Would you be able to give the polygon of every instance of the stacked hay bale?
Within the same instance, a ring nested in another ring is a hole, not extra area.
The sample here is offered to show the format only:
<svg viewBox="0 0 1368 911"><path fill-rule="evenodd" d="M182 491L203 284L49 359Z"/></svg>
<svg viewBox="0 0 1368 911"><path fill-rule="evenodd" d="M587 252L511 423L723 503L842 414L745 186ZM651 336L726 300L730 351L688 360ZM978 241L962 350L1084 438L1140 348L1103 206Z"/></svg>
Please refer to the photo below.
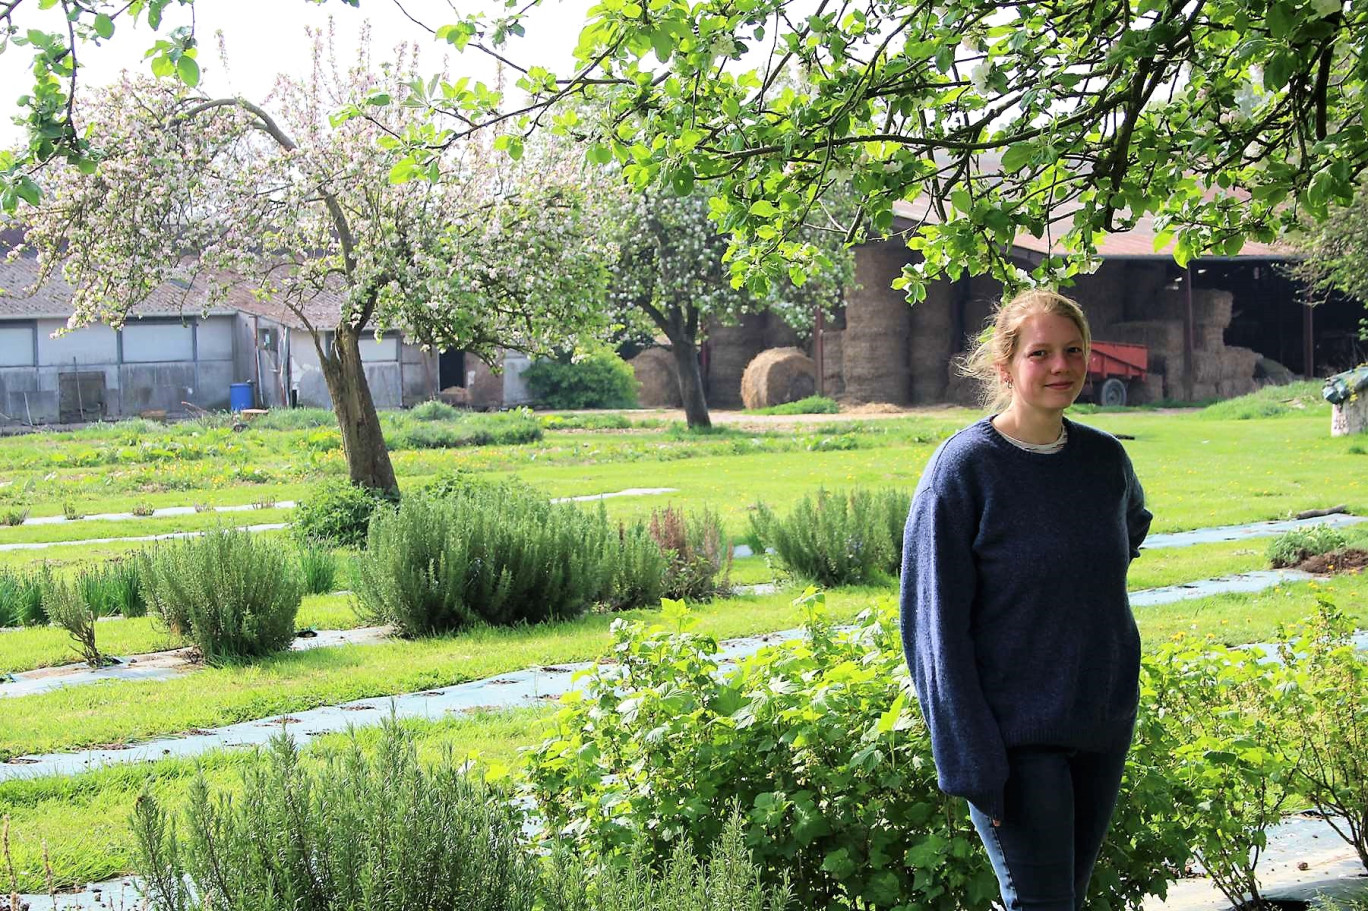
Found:
<svg viewBox="0 0 1368 911"><path fill-rule="evenodd" d="M646 349L630 360L638 385L638 402L640 406L650 408L678 408L682 405L677 366L673 353L663 348L656 347Z"/></svg>
<svg viewBox="0 0 1368 911"><path fill-rule="evenodd" d="M799 400L816 394L816 366L812 359L795 347L766 349L754 358L744 372L741 382L741 394L744 407L748 409L766 408Z"/></svg>
<svg viewBox="0 0 1368 911"><path fill-rule="evenodd" d="M895 243L871 243L858 247L855 256L855 279L858 286L846 295L846 327L841 344L844 367L845 398L857 403L880 402L907 404L910 394L909 337L911 325L911 310L900 294L890 290L891 283L900 274L903 264L908 261L909 251Z"/></svg>
<svg viewBox="0 0 1368 911"><path fill-rule="evenodd" d="M707 401L711 407L734 408L741 406L740 384L742 375L752 359L765 348L764 340L765 322L761 316L746 316L738 326L712 326L708 333L708 348Z"/></svg>
<svg viewBox="0 0 1368 911"><path fill-rule="evenodd" d="M940 281L927 286L927 298L911 307L909 344L910 402L914 404L928 404L945 400L949 379L945 366L953 354L959 340L954 338L952 299L953 288L948 282Z"/></svg>

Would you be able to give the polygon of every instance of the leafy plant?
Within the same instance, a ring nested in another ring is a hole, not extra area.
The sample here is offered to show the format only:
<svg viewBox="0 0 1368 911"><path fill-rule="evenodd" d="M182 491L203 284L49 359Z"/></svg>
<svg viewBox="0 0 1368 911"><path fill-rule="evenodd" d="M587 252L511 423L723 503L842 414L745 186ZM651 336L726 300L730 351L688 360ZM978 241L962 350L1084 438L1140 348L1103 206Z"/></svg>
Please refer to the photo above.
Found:
<svg viewBox="0 0 1368 911"><path fill-rule="evenodd" d="M1337 529L1328 525L1312 525L1306 527L1292 530L1279 535L1270 543L1267 553L1271 565L1276 568L1293 566L1312 556L1328 553L1345 547L1347 543L1345 536Z"/></svg>
<svg viewBox="0 0 1368 911"><path fill-rule="evenodd" d="M416 908L447 908L465 911L524 911L533 907L538 885L536 860L521 845L519 815L502 793L468 774L465 762L448 750L431 766L419 761L414 741L393 718L385 722L375 749L365 749L357 739L315 764L307 761L285 733L274 737L262 762L247 765L240 793L212 792L201 774L191 786L189 799L179 814L170 811L148 790L137 799L133 817L138 866L152 911L197 911L211 908L259 911L328 911L365 908L369 911L409 911Z"/></svg>
<svg viewBox="0 0 1368 911"><path fill-rule="evenodd" d="M334 591L338 569L338 564L336 556L331 549L321 545L300 545L299 552L305 594L326 594Z"/></svg>
<svg viewBox="0 0 1368 911"><path fill-rule="evenodd" d="M692 620L681 602L667 601L662 626L616 620L612 662L599 662L556 717L556 734L527 756L527 789L547 818L547 832L573 839L593 858L628 854L643 842L652 858L663 862L681 841L697 848L718 838L733 801L745 815L748 842L767 883L791 874L797 907L985 909L997 892L995 879L979 849L962 804L938 792L926 729L915 708L889 602L861 616L856 629L843 635L822 617L818 595L803 639L764 649L726 674L719 669L716 640L691 631Z"/></svg>
<svg viewBox="0 0 1368 911"><path fill-rule="evenodd" d="M689 516L669 505L662 510L652 510L649 534L664 554L667 562L664 585L664 597L696 601L708 600L729 590L728 578L732 560L732 550L726 540L718 514L709 508Z"/></svg>
<svg viewBox="0 0 1368 911"><path fill-rule="evenodd" d="M296 508L293 531L298 540L308 546L343 547L357 548L364 545L368 526L372 516L379 508L392 506L392 502L384 493L339 479L330 479L315 485Z"/></svg>
<svg viewBox="0 0 1368 911"><path fill-rule="evenodd" d="M1337 835L1354 848L1364 868L1368 871L1368 657L1354 645L1354 623L1332 603L1321 599L1316 615L1279 638L1279 655L1287 669L1291 698L1284 704L1288 722L1284 735L1299 751L1300 759L1293 777L1299 793L1311 801Z"/></svg>
<svg viewBox="0 0 1368 911"><path fill-rule="evenodd" d="M401 426L386 435L387 443L393 450L455 448L491 445L510 445L534 442L542 438L542 427L530 411L521 410L497 414L467 413L452 421L420 422Z"/></svg>
<svg viewBox="0 0 1368 911"><path fill-rule="evenodd" d="M84 514L74 503L67 501L62 504L63 516L68 521L75 521L81 519Z"/></svg>
<svg viewBox="0 0 1368 911"><path fill-rule="evenodd" d="M155 506L149 502L143 501L134 505L131 510L132 515L139 517L149 517L153 515L155 511Z"/></svg>
<svg viewBox="0 0 1368 911"><path fill-rule="evenodd" d="M799 501L788 515L780 519L763 503L757 504L750 518L752 534L767 548L773 548L784 570L825 587L868 583L898 572L901 559L903 532L910 500L905 492L893 489L867 491L858 488L847 493L831 493L823 489Z"/></svg>
<svg viewBox="0 0 1368 911"><path fill-rule="evenodd" d="M1279 722L1288 698L1284 672L1264 661L1260 650L1190 645L1180 640L1165 647L1153 660L1145 662L1141 687L1163 723L1170 759L1166 772L1173 785L1175 819L1188 833L1192 851L1215 886L1237 907L1259 907L1262 902L1257 869L1270 827L1278 822L1295 791L1296 759L1289 749Z"/></svg>
<svg viewBox="0 0 1368 911"><path fill-rule="evenodd" d="M26 507L14 507L6 510L0 514L0 520L4 525L11 526L22 526L30 515L30 509Z"/></svg>
<svg viewBox="0 0 1368 911"><path fill-rule="evenodd" d="M294 636L294 622L304 590L298 567L280 547L245 532L221 528L198 538L163 544L139 557L144 593L151 611L163 620L173 633L190 638L209 662L266 655L286 648Z"/></svg>
<svg viewBox="0 0 1368 911"><path fill-rule="evenodd" d="M832 414L839 413L840 409L839 405L835 400L822 396L814 395L796 401L754 410L753 414L769 415Z"/></svg>
<svg viewBox="0 0 1368 911"><path fill-rule="evenodd" d="M47 593L45 601L51 621L66 630L74 642L84 662L92 668L102 667L104 659L97 647L95 627L98 618L97 607L86 599L80 585L62 580L55 583Z"/></svg>
<svg viewBox="0 0 1368 911"><path fill-rule="evenodd" d="M362 616L373 621L393 624L406 636L458 630L478 621L502 625L576 617L595 601L612 599L620 568L612 562L632 536L622 538L601 509L596 513L582 511L570 504L554 504L534 493L514 485L475 485L444 498L428 496L406 498L396 513L379 513L372 521L366 548L357 563L357 593Z"/></svg>
<svg viewBox="0 0 1368 911"><path fill-rule="evenodd" d="M85 600L92 606L96 616L142 617L147 613L147 604L142 592L140 571L136 560L110 560L97 568L82 573L77 577L76 584Z"/></svg>
<svg viewBox="0 0 1368 911"><path fill-rule="evenodd" d="M455 420L461 416L462 412L449 404L435 400L429 400L416 405L408 411L409 416L416 420L424 421Z"/></svg>
<svg viewBox="0 0 1368 911"><path fill-rule="evenodd" d="M597 349L577 359L537 360L521 374L533 399L541 407L556 409L633 408L637 406L637 383L633 369L610 349Z"/></svg>

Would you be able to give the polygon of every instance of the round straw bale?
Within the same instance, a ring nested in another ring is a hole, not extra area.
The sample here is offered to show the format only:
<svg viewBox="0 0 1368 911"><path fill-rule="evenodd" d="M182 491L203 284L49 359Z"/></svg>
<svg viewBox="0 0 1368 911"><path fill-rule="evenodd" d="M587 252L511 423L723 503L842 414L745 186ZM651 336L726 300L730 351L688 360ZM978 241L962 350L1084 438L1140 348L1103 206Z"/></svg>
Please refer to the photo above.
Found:
<svg viewBox="0 0 1368 911"><path fill-rule="evenodd" d="M638 402L642 407L665 408L678 408L682 403L678 375L678 369L673 353L663 348L647 348L629 361L638 383Z"/></svg>
<svg viewBox="0 0 1368 911"><path fill-rule="evenodd" d="M798 348L771 348L762 352L753 359L744 371L741 382L741 393L744 406L748 409L765 408L800 400L816 393L816 374L814 362Z"/></svg>

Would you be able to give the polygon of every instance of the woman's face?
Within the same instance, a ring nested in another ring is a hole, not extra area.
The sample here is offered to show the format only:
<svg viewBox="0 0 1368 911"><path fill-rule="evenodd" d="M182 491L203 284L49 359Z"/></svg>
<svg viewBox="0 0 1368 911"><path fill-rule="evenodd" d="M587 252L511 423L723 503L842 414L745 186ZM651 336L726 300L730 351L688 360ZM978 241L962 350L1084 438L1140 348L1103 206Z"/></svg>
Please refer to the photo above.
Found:
<svg viewBox="0 0 1368 911"><path fill-rule="evenodd" d="M999 366L1003 379L1010 381L1014 406L1035 410L1059 412L1071 405L1080 392L1086 378L1087 360L1082 334L1073 320L1051 313L1038 313L1026 318L1019 330L1016 350L1008 362Z"/></svg>

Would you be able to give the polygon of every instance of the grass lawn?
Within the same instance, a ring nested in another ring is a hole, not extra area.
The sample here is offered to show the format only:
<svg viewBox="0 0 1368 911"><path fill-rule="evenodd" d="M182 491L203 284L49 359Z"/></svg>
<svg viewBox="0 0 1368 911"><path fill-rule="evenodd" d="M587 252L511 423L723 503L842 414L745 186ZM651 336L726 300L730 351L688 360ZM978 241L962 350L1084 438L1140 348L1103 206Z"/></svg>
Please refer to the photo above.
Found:
<svg viewBox="0 0 1368 911"><path fill-rule="evenodd" d="M41 843L47 841L58 887L111 877L131 869L134 848L127 822L135 798L146 788L176 806L183 801L197 768L202 768L213 788L235 790L244 764L258 761L256 751L219 751L194 760L170 760L142 765L115 767L71 777L47 777L0 783L0 814L11 815L13 849L23 891L42 890ZM1257 595L1225 596L1136 611L1147 649L1151 650L1174 637L1201 636L1213 642L1229 644L1268 639L1280 623L1309 615L1317 597L1328 596L1349 609L1361 623L1367 619L1360 594L1368 594L1368 578L1359 576L1285 587ZM405 722L415 731L422 756L435 757L445 748L459 755L479 754L480 762L493 769L514 766L519 748L536 744L546 734L553 707L539 707L515 711L478 713L438 722ZM870 589L849 600L841 592L827 596L833 617L848 618L869 602L877 593ZM321 752L342 746L345 734L318 738L305 753L313 762ZM374 728L356 732L363 743L372 743L379 732Z"/></svg>
<svg viewBox="0 0 1368 911"><path fill-rule="evenodd" d="M404 489L413 490L437 474L459 468L495 477L516 476L554 496L579 496L639 487L676 487L670 495L609 499L601 506L612 516L634 520L664 505L717 509L734 539L746 535L750 506L762 499L782 512L818 487L913 487L939 441L977 415L952 409L916 416L755 431L726 427L702 436L669 426L628 426L606 418L598 431L542 419L547 431L539 443L459 449L397 451L392 458ZM286 654L247 665L210 668L167 682L98 684L0 703L0 761L7 756L124 743L355 699L422 690L530 666L587 660L604 653L614 615L595 613L572 623ZM69 503L80 513L129 512L135 505L243 504L304 498L312 481L344 475L345 467L327 434L336 432L320 415L287 412L242 433L195 423L170 428L136 421L77 432L0 439L0 515L15 508L52 516ZM1076 409L1075 419L1123 435L1161 532L1284 517L1299 510L1337 505L1368 515L1368 463L1362 443L1328 436L1328 409L1311 395L1267 390L1245 401L1181 413ZM59 886L103 877L129 869L128 810L144 783L173 798L184 794L197 763L176 761L0 785L0 812L12 815L12 841L23 890L42 890L40 841L47 839ZM1328 596L1364 626L1368 579L1356 576L1289 585L1253 595L1220 596L1136 610L1147 650L1178 636L1231 644L1268 640L1281 625L1310 615L1317 598ZM47 550L0 552L0 571L48 563L59 573L152 546L143 542L88 544L75 537L118 537L289 520L289 510L265 509L229 514L0 528L0 543L67 541ZM1130 569L1132 591L1267 567L1266 540L1145 551ZM446 745L508 763L518 747L538 740L548 709L477 715L419 727L420 742L429 755ZM803 614L790 605L799 585L785 580L774 595L733 598L698 607L702 630L722 639L798 626ZM0 633L0 672L73 661L65 632L35 629ZM102 622L99 645L112 654L132 654L176 645L149 619ZM297 625L333 629L359 626L345 594L306 598ZM890 584L828 593L829 614L845 621L894 588ZM228 751L198 761L216 784L231 784L252 754ZM777 570L762 556L735 561L733 584L772 582ZM338 738L324 738L310 753L335 747ZM1368 529L1349 533L1362 547ZM286 533L271 533L284 546L292 546Z"/></svg>

